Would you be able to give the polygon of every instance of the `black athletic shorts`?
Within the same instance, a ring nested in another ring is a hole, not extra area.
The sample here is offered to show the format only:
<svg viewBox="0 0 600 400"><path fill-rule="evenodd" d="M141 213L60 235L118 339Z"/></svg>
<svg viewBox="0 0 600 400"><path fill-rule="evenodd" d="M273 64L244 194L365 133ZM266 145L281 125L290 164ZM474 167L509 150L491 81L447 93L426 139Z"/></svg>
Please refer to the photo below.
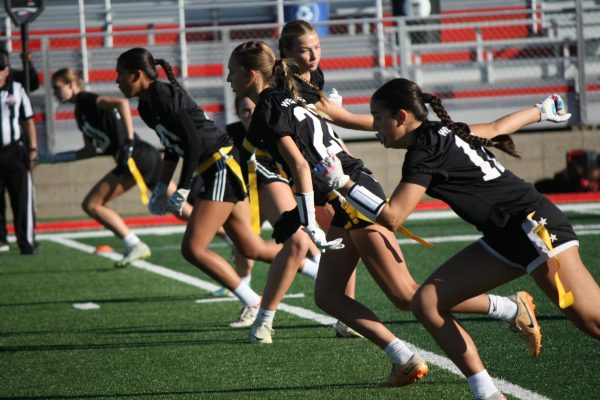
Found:
<svg viewBox="0 0 600 400"><path fill-rule="evenodd" d="M348 230L360 229L373 224L373 223L357 217L354 208L348 203L342 204L338 198L328 201L332 206L335 212L332 220L331 225ZM364 187L382 199L386 199L385 193L379 182L375 180L372 175L362 170L360 170L351 176L351 177L354 182Z"/></svg>
<svg viewBox="0 0 600 400"><path fill-rule="evenodd" d="M224 202L236 202L244 200L247 196L247 194L242 183L232 170L228 167L223 157L205 171L201 173L202 185L195 197L200 199ZM239 161L235 147L228 156L234 158L239 167Z"/></svg>
<svg viewBox="0 0 600 400"><path fill-rule="evenodd" d="M147 187L151 189L155 186L158 181L161 169L162 160L159 152L153 145L141 140L136 142L133 152L133 158L139 170L143 177ZM111 172L117 176L122 177L133 177L127 165L117 165Z"/></svg>
<svg viewBox="0 0 600 400"><path fill-rule="evenodd" d="M285 177L281 175L283 172L275 161L267 159L257 157L257 181L259 189L263 184L268 184L274 182L281 182L289 185L289 180Z"/></svg>
<svg viewBox="0 0 600 400"><path fill-rule="evenodd" d="M546 197L542 197L535 207L532 219L545 225L552 242L553 251L552 253L539 237L539 236L531 232L533 225L525 218L512 219L505 227L486 230L479 242L487 250L501 260L514 267L527 269L525 270L530 273L551 257L560 253L568 248L579 245L578 239L570 223L564 214Z"/></svg>

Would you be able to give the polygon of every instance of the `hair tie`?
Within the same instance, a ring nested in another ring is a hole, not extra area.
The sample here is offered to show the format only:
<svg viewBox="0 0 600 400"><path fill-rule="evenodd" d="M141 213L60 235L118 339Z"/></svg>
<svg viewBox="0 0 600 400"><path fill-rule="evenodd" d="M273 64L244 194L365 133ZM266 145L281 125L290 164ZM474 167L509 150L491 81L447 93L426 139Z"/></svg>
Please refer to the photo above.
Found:
<svg viewBox="0 0 600 400"><path fill-rule="evenodd" d="M428 93L422 93L422 96L421 96L424 103L431 103L435 97L435 96L432 95Z"/></svg>

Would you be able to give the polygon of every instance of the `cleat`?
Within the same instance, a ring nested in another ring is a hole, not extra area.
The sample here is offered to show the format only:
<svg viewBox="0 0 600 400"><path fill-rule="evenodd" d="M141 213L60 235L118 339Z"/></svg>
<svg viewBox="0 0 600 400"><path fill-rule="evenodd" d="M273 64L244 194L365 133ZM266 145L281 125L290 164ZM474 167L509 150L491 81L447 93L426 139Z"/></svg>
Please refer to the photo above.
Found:
<svg viewBox="0 0 600 400"><path fill-rule="evenodd" d="M252 325L255 320L257 316L260 304L260 303L254 306L245 306L241 311L237 320L229 324L230 327L235 328L244 328L252 326Z"/></svg>
<svg viewBox="0 0 600 400"><path fill-rule="evenodd" d="M10 251L10 247L7 241L0 240L0 252L8 252Z"/></svg>
<svg viewBox="0 0 600 400"><path fill-rule="evenodd" d="M415 382L425 376L429 371L427 364L419 355L415 354L406 364L398 364L394 363L389 377L387 381L387 386L405 386Z"/></svg>
<svg viewBox="0 0 600 400"><path fill-rule="evenodd" d="M339 320L338 320L335 325L335 329L336 337L341 338L363 338L363 336L362 335Z"/></svg>
<svg viewBox="0 0 600 400"><path fill-rule="evenodd" d="M487 397L484 399L473 398L473 400L507 400L507 398L500 392L498 391L491 395L492 396Z"/></svg>
<svg viewBox="0 0 600 400"><path fill-rule="evenodd" d="M127 249L126 250L123 259L119 261L115 264L115 268L124 268L132 263L137 260L141 260L149 258L151 255L151 250L144 242L140 242L135 245Z"/></svg>
<svg viewBox="0 0 600 400"><path fill-rule="evenodd" d="M535 314L535 306L533 302L533 298L527 291L517 291L510 298L517 304L518 308L517 314L515 318L510 324L511 329L519 334L525 342L530 353L533 357L537 357L540 354L542 337L541 329L537 321Z"/></svg>
<svg viewBox="0 0 600 400"><path fill-rule="evenodd" d="M250 343L257 344L270 344L273 342L272 338L274 331L271 323L262 322L264 323L255 323L253 324L249 334L249 339Z"/></svg>
<svg viewBox="0 0 600 400"><path fill-rule="evenodd" d="M214 297L234 297L233 293L228 289L224 287L220 287L220 288L214 291L210 292L210 295Z"/></svg>

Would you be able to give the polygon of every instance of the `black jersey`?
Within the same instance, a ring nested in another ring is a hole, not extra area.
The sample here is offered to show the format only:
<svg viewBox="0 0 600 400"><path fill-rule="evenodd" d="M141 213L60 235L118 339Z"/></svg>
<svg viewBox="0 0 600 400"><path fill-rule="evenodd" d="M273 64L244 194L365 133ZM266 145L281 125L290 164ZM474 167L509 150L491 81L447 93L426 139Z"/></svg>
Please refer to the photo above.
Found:
<svg viewBox="0 0 600 400"><path fill-rule="evenodd" d="M312 169L318 163L328 155L328 151L337 155L341 161L344 171L350 175L355 173L363 167L363 162L349 155L343 151L341 140L325 120L312 111L299 105L290 96L288 92L280 89L270 88L262 92L254 112L247 138L253 145L269 152L277 162L281 164L287 174L291 177L291 172L279 153L277 147L277 143L282 137L290 136L295 142ZM315 204L322 205L329 190L322 182L313 178L313 185L315 193Z"/></svg>
<svg viewBox="0 0 600 400"><path fill-rule="evenodd" d="M165 160L177 161L181 156L184 160L178 187L190 188L194 171L198 164L205 160L222 147L233 144L228 135L220 130L208 116L185 91L165 82L155 81L150 87L150 102L140 99L138 107L139 113L144 122L157 133L165 149Z"/></svg>
<svg viewBox="0 0 600 400"><path fill-rule="evenodd" d="M524 218L526 213L534 208L534 204L542 197L531 184L524 181L502 166L487 149L470 145L439 122L425 121L416 131L416 142L408 147L402 170L402 182L419 184L427 188L426 193L431 196L443 200L462 218L483 232L486 228L503 227L513 217Z"/></svg>
<svg viewBox="0 0 600 400"><path fill-rule="evenodd" d="M243 142L245 138L246 132L242 123L239 121L226 125L226 132L230 137L238 151L240 159L240 164L244 177L248 177L248 169L247 162L250 158L251 154L243 146Z"/></svg>
<svg viewBox="0 0 600 400"><path fill-rule="evenodd" d="M87 137L94 147L98 155L110 155L114 157L125 142L128 136L120 115L116 108L106 109L98 107L97 102L99 95L94 93L83 91L76 95L75 106L75 115L78 127L85 137Z"/></svg>

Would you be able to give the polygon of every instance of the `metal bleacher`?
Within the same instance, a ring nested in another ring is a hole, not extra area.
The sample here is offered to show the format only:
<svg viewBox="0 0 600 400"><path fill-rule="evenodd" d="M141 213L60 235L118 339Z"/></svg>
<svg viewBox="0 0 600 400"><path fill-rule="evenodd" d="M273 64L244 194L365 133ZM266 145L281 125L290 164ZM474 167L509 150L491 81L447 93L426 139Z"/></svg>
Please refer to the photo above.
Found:
<svg viewBox="0 0 600 400"><path fill-rule="evenodd" d="M576 109L580 106L577 92L578 76L577 40L573 1L554 2L540 1L534 10L528 8L531 2L523 0L477 2L476 11L472 1L442 0L442 14L423 18L390 16L390 1L329 0L329 21L319 21L316 25L329 27L329 34L321 35L323 53L321 65L326 74L326 90L335 87L343 95L345 106L354 112L368 112L368 98L385 79L402 76L417 81L425 90L445 95L445 105L456 119L476 122L489 120L522 106L532 104L549 91L557 91L564 95L575 115L571 122L580 123ZM84 13L76 6L77 0L52 0L31 29L33 61L43 73L67 66L83 69L87 65L89 89L103 94L120 95L114 82L116 57L129 47L145 46L158 58L164 58L186 73L180 77L191 95L212 114L218 124L224 125L232 116L232 95L225 80L227 57L237 44L250 39L261 39L276 49L276 33L280 24L276 1L206 0L159 0L151 1L111 0L109 11L104 0L86 0ZM600 57L596 50L600 33L600 8L592 1L585 1L586 41L588 52L585 64L588 81L588 109L600 105ZM72 106L54 104L56 109L46 113L46 117L68 116L54 119L52 128L56 134L53 151L76 147L81 140L71 116ZM43 88L32 95L36 110L45 110L49 93ZM157 143L156 137L135 117L135 128L148 140ZM85 20L86 49L81 46L82 16ZM589 113L588 123L600 123L600 113ZM339 129L346 138L363 138L371 135L358 135ZM184 6L184 23L180 24L182 2ZM386 17L377 16L377 3ZM5 23L5 34L11 34Z"/></svg>

